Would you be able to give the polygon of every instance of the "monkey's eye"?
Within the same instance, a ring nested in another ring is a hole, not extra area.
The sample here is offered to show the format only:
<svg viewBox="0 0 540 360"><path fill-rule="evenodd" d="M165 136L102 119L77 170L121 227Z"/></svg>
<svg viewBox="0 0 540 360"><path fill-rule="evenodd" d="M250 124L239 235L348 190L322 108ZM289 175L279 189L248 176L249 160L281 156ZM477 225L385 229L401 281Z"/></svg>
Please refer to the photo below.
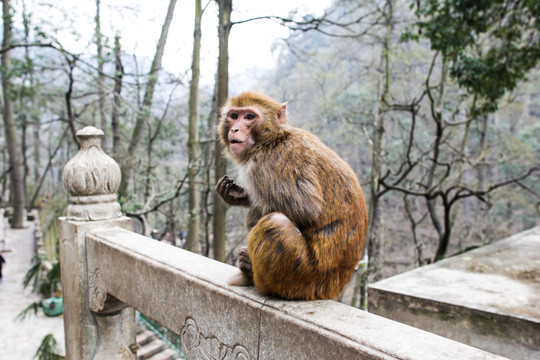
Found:
<svg viewBox="0 0 540 360"><path fill-rule="evenodd" d="M237 120L239 117L240 116L236 113L233 113L230 115L232 119Z"/></svg>
<svg viewBox="0 0 540 360"><path fill-rule="evenodd" d="M245 117L248 120L254 120L256 117L256 115L252 113L247 113Z"/></svg>

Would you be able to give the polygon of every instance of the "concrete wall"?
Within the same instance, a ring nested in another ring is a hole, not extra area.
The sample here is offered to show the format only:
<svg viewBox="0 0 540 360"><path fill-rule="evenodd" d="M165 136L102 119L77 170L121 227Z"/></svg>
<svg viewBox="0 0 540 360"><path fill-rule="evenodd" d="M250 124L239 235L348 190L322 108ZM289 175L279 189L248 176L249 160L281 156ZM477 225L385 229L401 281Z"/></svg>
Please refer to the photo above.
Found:
<svg viewBox="0 0 540 360"><path fill-rule="evenodd" d="M517 360L540 359L540 226L508 238L446 260L389 278L371 285L368 290L369 308L370 312L498 354Z"/></svg>
<svg viewBox="0 0 540 360"><path fill-rule="evenodd" d="M230 266L120 228L111 228L91 232L86 239L90 293L89 302L93 310L100 312L107 294L135 308L183 337L183 349L190 359L323 359L495 359L499 357L423 331L332 301L283 301L260 296L254 287L229 287L226 282L239 270Z"/></svg>

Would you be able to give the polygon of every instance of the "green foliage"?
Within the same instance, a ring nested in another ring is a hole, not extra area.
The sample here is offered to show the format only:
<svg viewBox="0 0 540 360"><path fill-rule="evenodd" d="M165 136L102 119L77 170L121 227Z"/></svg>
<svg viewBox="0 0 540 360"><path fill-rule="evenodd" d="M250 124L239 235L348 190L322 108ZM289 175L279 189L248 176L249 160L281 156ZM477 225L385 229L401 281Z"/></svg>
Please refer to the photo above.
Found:
<svg viewBox="0 0 540 360"><path fill-rule="evenodd" d="M57 346L57 342L52 334L47 334L44 338L35 355L33 359L37 358L39 360L59 360L64 358L56 354L58 351Z"/></svg>
<svg viewBox="0 0 540 360"><path fill-rule="evenodd" d="M418 34L414 34L409 30L402 39L417 39L421 36L429 39L432 49L439 52L450 61L450 74L461 87L484 101L475 110L477 114L497 110L497 102L506 92L514 89L520 80L524 79L528 71L536 66L540 57L540 2L533 0L514 1L504 0L431 0L416 2L416 10Z"/></svg>
<svg viewBox="0 0 540 360"><path fill-rule="evenodd" d="M28 270L23 279L23 288L27 288L32 281L32 288L34 292L38 287L39 282L42 275L43 261L47 260L42 256L40 257L34 257L32 261L34 263L29 270Z"/></svg>
<svg viewBox="0 0 540 360"><path fill-rule="evenodd" d="M21 321L25 319L29 314L37 315L38 309L39 311L40 306L38 302L34 302L29 305L22 311L18 314L16 319Z"/></svg>
<svg viewBox="0 0 540 360"><path fill-rule="evenodd" d="M45 297L51 297L60 287L60 264L57 260L50 266L47 257L44 255L34 257L33 264L24 276L23 283L24 288L28 287L28 285L32 283L32 290L37 291ZM44 273L44 268L51 267Z"/></svg>

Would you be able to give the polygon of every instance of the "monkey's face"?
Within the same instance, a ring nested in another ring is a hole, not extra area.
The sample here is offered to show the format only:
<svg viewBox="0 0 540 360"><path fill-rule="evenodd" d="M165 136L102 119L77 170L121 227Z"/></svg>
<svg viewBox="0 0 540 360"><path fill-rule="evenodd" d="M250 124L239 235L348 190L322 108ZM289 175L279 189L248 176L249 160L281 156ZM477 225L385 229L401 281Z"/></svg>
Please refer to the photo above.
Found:
<svg viewBox="0 0 540 360"><path fill-rule="evenodd" d="M225 125L228 130L227 135L227 144L232 155L240 157L246 154L249 149L255 144L255 130L259 124L263 121L263 113L256 107L248 106L246 107L230 107L226 115Z"/></svg>

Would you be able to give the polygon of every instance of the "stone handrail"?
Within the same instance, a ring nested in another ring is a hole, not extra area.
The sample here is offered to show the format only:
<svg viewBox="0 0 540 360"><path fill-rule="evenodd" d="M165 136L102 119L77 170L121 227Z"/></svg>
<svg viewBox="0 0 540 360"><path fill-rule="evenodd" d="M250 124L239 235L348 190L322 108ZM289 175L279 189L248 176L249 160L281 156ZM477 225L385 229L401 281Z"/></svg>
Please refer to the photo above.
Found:
<svg viewBox="0 0 540 360"><path fill-rule="evenodd" d="M81 140L81 152L92 150L92 156L78 155L71 161L84 161L66 165L68 171L64 181L71 194L67 217L58 219L60 241L67 359L136 359L134 308L154 319L182 337L182 348L188 359L407 359L503 359L495 355L332 301L284 301L260 296L254 287L228 287L227 280L238 271L233 267L148 238L130 231L130 220L120 214L113 194L119 182L107 168L114 163L100 158L105 156L95 138L99 138L99 130L85 128ZM72 185L68 174L77 174L78 185ZM85 139L94 139L91 147L85 147Z"/></svg>

